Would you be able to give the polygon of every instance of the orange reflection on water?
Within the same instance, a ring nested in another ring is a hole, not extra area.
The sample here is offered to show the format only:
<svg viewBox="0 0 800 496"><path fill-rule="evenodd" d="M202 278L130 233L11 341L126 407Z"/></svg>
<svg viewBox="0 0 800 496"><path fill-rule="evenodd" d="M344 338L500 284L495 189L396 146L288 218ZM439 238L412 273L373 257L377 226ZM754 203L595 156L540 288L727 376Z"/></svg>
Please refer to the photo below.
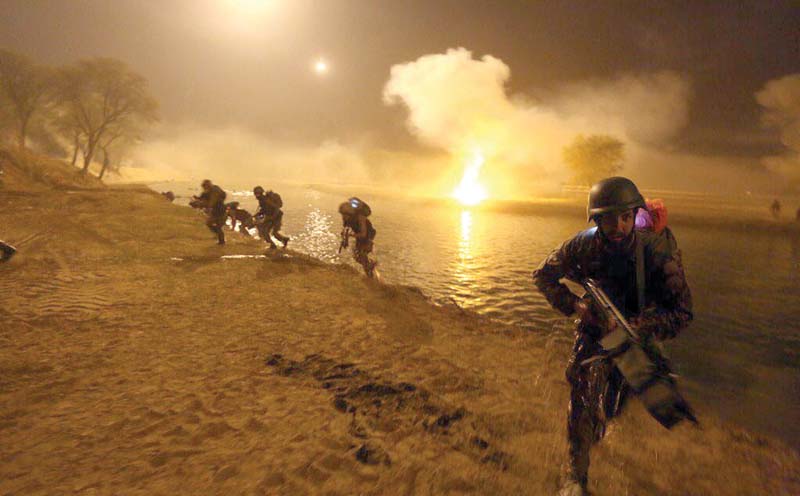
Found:
<svg viewBox="0 0 800 496"><path fill-rule="evenodd" d="M462 210L460 216L460 236L458 244L457 258L454 262L453 267L454 284L450 285L453 292L452 298L462 305L467 301L465 292L476 282L475 267L475 249L473 235L473 213L469 210ZM471 303L475 303L474 299Z"/></svg>

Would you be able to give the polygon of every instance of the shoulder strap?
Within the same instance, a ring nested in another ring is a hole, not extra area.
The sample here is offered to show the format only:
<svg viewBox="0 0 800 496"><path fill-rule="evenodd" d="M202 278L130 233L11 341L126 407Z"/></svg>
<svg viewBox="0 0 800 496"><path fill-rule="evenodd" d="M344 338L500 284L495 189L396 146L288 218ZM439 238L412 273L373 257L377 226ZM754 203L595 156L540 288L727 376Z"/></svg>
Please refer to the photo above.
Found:
<svg viewBox="0 0 800 496"><path fill-rule="evenodd" d="M644 260L644 246L641 237L637 233L636 240L636 277L637 295L638 313L640 314L643 312L645 304L645 283Z"/></svg>

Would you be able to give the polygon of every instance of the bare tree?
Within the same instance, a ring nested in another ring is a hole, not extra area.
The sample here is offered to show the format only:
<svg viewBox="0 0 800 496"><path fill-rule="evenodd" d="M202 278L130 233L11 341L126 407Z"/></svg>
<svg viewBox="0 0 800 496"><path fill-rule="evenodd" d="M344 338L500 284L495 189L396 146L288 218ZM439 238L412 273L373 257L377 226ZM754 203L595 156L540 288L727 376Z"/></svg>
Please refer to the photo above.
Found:
<svg viewBox="0 0 800 496"><path fill-rule="evenodd" d="M106 173L113 172L118 172L125 152L136 142L142 140L137 134L137 130L131 127L127 128L114 127L107 130L103 138L98 144L98 148L102 151L103 155L102 167L98 175L98 179L103 179Z"/></svg>
<svg viewBox="0 0 800 496"><path fill-rule="evenodd" d="M146 124L156 121L158 104L149 92L146 80L118 60L106 58L97 58L80 61L76 65L61 69L58 94L61 107L58 126L73 140L75 148L72 155L76 159L79 146L83 154L83 165L82 172L86 173L98 149L102 146L107 146L133 132Z"/></svg>
<svg viewBox="0 0 800 496"><path fill-rule="evenodd" d="M563 149L563 160L572 171L573 177L577 184L586 185L591 185L603 178L611 176L622 169L624 158L624 144L619 140L609 135L591 135L587 137L579 134L574 141Z"/></svg>
<svg viewBox="0 0 800 496"><path fill-rule="evenodd" d="M32 119L45 108L50 100L52 81L48 70L35 64L26 57L6 50L0 50L0 92L5 100L16 129L17 143L20 148L24 148L26 144L26 139Z"/></svg>

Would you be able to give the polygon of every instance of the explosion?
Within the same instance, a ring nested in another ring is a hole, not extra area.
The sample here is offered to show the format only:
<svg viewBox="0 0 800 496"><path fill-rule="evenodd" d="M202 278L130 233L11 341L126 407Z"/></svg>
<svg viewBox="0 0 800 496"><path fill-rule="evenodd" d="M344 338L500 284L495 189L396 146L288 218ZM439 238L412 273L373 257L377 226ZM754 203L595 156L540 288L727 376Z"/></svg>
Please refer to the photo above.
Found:
<svg viewBox="0 0 800 496"><path fill-rule="evenodd" d="M479 172L485 161L482 154L479 150L474 152L472 160L468 163L461 181L459 185L452 191L452 197L456 199L463 205L472 206L476 205L488 197L488 195L484 187L479 183L478 178Z"/></svg>

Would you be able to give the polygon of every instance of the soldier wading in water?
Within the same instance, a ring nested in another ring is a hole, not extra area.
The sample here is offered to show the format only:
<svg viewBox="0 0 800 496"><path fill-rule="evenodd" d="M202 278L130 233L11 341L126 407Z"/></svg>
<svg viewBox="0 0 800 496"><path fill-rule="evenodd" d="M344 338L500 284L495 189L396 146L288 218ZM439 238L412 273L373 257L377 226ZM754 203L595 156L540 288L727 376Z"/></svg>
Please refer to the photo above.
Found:
<svg viewBox="0 0 800 496"><path fill-rule="evenodd" d="M584 495L587 490L590 447L604 436L607 421L620 413L631 387L612 359L605 357L599 341L617 327L615 321L607 323L600 319L591 301L577 297L559 280L563 278L579 283L591 278L597 282L648 346L657 346L654 342L675 337L692 319L692 301L675 243L666 237L653 232L633 229L637 210L646 208L644 199L633 182L623 177L611 177L603 180L593 186L589 194L588 217L597 225L578 234L551 253L533 273L534 283L553 307L568 316L578 316L573 352L566 373L571 390L568 418L569 474L559 495ZM675 413L693 420L692 411ZM637 252L643 261L637 265ZM639 294L644 294L643 301L639 302Z"/></svg>
<svg viewBox="0 0 800 496"><path fill-rule="evenodd" d="M348 247L350 237L355 238L355 245L353 249L353 257L364 269L367 276L371 278L375 276L375 269L377 262L370 257L373 248L376 231L368 217L371 213L370 207L360 199L354 197L341 204L338 209L343 221L342 242L340 249Z"/></svg>

